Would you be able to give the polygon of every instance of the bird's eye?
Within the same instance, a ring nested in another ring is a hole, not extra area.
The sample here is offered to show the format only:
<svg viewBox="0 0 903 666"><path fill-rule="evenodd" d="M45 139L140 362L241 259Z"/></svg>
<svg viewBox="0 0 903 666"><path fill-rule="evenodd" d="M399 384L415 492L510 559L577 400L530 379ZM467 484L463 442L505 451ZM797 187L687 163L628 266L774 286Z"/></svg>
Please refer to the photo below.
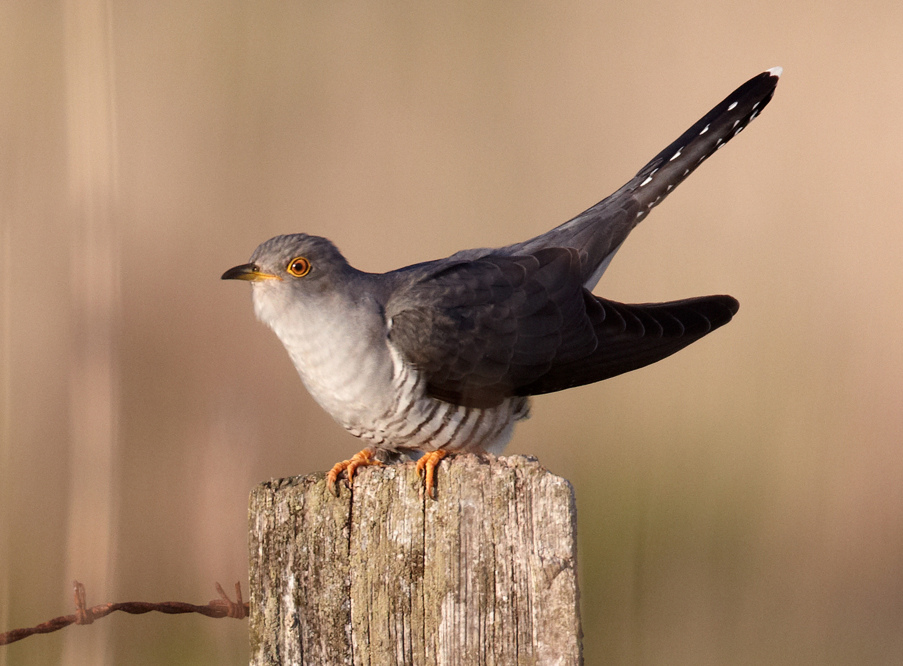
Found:
<svg viewBox="0 0 903 666"><path fill-rule="evenodd" d="M311 268L310 262L304 256L300 256L292 259L288 264L286 269L288 273L296 277L302 277L308 274Z"/></svg>

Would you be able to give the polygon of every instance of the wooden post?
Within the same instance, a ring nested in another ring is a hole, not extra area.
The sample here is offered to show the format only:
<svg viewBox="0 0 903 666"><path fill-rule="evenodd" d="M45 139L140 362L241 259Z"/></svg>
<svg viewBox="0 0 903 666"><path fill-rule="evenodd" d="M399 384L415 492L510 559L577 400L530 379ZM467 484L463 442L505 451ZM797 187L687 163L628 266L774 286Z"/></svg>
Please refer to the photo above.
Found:
<svg viewBox="0 0 903 666"><path fill-rule="evenodd" d="M422 665L531 664L581 664L581 653L576 561L576 513L573 489L567 481L544 470L534 458L463 455L444 460L438 471L438 499L425 499L413 463L360 469L351 492L343 485L338 498L326 491L323 473L264 483L253 491L250 502L251 664L413 664Z"/></svg>

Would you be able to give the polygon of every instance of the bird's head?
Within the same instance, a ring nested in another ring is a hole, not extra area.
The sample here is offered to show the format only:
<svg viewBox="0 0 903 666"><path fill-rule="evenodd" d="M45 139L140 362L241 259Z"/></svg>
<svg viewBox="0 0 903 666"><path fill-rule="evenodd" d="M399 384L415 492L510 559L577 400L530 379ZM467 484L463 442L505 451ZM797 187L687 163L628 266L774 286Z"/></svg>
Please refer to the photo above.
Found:
<svg viewBox="0 0 903 666"><path fill-rule="evenodd" d="M255 310L258 318L271 326L283 316L303 310L305 305L336 297L336 287L343 284L343 280L352 269L336 247L325 238L303 234L293 234L274 237L258 246L247 263L230 268L221 277L225 280L242 280L251 282Z"/></svg>

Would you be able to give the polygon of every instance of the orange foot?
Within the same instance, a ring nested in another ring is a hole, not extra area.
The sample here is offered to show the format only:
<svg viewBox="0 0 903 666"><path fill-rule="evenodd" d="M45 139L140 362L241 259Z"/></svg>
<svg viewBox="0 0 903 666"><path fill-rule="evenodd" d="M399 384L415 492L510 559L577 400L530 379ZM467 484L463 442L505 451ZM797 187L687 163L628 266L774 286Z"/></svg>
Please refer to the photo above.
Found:
<svg viewBox="0 0 903 666"><path fill-rule="evenodd" d="M335 464L327 474L326 479L328 489L338 497L338 491L335 487L335 482L344 471L350 488L353 484L353 478L356 471L359 467L383 465L381 462L373 458L374 450L370 448L365 448L356 454L350 459Z"/></svg>
<svg viewBox="0 0 903 666"><path fill-rule="evenodd" d="M450 454L448 451L441 449L429 452L422 456L417 462L416 469L419 475L424 476L424 486L427 494L431 499L436 499L435 482L435 470L441 460Z"/></svg>

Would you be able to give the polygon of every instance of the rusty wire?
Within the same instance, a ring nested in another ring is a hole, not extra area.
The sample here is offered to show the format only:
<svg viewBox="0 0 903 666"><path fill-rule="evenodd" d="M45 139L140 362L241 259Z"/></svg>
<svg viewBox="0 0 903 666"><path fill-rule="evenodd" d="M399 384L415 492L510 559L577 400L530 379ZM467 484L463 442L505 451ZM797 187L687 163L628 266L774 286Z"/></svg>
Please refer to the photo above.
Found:
<svg viewBox="0 0 903 666"><path fill-rule="evenodd" d="M230 617L242 620L249 615L249 604L242 601L240 583L235 584L236 602L230 599L218 582L216 588L221 598L210 601L207 605L199 606L181 602L162 602L158 603L140 602L109 603L87 608L85 586L74 580L74 598L76 610L75 614L58 617L33 627L16 629L0 634L0 645L6 645L23 639L34 634L47 633L59 630L72 624L90 624L94 621L116 611L121 611L132 614L141 614L153 611L169 614L197 613L214 618Z"/></svg>

